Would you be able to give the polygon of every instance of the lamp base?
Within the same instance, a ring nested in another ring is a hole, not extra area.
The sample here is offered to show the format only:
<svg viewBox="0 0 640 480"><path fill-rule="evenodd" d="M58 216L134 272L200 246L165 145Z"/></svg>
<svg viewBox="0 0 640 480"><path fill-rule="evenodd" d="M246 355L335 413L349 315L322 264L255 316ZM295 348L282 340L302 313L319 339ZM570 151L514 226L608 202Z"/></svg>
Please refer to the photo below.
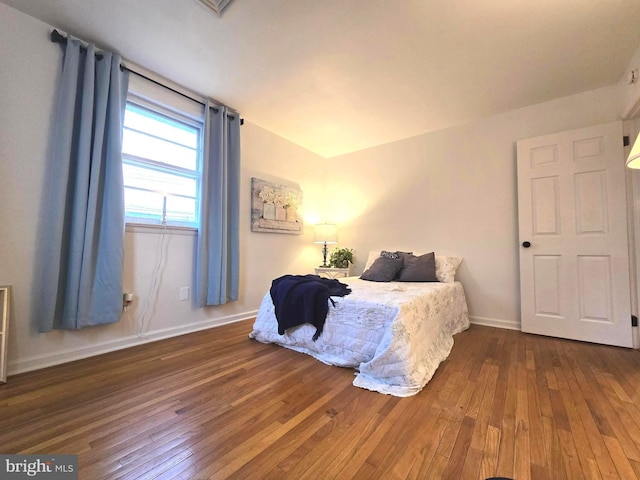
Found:
<svg viewBox="0 0 640 480"><path fill-rule="evenodd" d="M327 263L327 259L328 247L326 242L324 242L323 247L323 263L320 267L324 268L328 268L329 266Z"/></svg>

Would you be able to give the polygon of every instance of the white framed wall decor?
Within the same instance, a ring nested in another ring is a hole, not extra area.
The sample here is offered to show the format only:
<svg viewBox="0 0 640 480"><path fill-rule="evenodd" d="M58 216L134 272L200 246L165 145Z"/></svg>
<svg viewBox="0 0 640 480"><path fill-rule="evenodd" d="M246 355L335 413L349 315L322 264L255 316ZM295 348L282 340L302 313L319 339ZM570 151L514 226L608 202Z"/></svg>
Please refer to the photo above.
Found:
<svg viewBox="0 0 640 480"><path fill-rule="evenodd" d="M301 234L303 230L303 222L301 213L302 205L302 192L298 185L283 185L253 177L251 184L251 231L256 232L295 234Z"/></svg>

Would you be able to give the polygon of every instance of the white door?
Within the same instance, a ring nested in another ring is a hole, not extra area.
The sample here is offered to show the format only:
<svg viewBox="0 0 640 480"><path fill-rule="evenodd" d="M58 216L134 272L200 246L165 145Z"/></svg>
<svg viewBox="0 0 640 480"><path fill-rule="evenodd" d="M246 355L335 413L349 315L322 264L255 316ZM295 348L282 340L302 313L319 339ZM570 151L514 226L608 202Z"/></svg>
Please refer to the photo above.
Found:
<svg viewBox="0 0 640 480"><path fill-rule="evenodd" d="M520 255L521 320L524 332L619 346L632 347L626 203L622 121L524 140L517 142L518 199Z"/></svg>

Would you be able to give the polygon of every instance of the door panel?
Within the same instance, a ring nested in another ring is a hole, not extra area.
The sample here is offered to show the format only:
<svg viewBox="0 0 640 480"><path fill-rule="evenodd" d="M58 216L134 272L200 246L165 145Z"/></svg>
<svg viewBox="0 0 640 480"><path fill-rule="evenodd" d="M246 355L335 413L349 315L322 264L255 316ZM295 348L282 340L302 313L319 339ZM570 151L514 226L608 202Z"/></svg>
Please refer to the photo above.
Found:
<svg viewBox="0 0 640 480"><path fill-rule="evenodd" d="M609 256L581 256L578 256L578 290L580 310L579 311L579 317L581 321L596 321L613 323L611 295L611 287L612 283L611 274L611 264Z"/></svg>
<svg viewBox="0 0 640 480"><path fill-rule="evenodd" d="M559 199L559 186L557 177L532 178L531 190L533 214L533 231L535 235L556 235L560 233Z"/></svg>
<svg viewBox="0 0 640 480"><path fill-rule="evenodd" d="M608 211L606 189L606 171L599 171L584 172L575 174L576 233L579 235L593 233L604 234L608 233L608 224L607 213Z"/></svg>
<svg viewBox="0 0 640 480"><path fill-rule="evenodd" d="M518 206L519 218L522 330L526 332L628 347L632 346L625 180L621 121L608 124L518 141ZM528 249L523 246L523 242L531 242Z"/></svg>
<svg viewBox="0 0 640 480"><path fill-rule="evenodd" d="M534 263L534 275L535 311L537 315L543 315L561 317L560 286L562 282L561 277L561 257L556 255L537 255L533 257Z"/></svg>

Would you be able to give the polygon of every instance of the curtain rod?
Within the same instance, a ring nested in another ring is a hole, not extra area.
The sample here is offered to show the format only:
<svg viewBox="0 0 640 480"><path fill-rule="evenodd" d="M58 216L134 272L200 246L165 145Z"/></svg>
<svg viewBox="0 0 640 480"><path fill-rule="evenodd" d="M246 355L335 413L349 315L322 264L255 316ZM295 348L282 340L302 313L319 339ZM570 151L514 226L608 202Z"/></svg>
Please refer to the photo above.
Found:
<svg viewBox="0 0 640 480"><path fill-rule="evenodd" d="M205 103L173 88L134 70L121 63L120 68L121 70L125 70L166 89L204 106ZM53 29L50 36L52 43L58 43L64 45L67 43L67 37L63 35L55 29ZM220 110L214 106L209 106L216 114ZM102 54L96 52L96 58L100 59L103 58ZM227 114L227 115L231 120L235 119L235 115ZM240 118L240 124L244 125L244 119Z"/></svg>

